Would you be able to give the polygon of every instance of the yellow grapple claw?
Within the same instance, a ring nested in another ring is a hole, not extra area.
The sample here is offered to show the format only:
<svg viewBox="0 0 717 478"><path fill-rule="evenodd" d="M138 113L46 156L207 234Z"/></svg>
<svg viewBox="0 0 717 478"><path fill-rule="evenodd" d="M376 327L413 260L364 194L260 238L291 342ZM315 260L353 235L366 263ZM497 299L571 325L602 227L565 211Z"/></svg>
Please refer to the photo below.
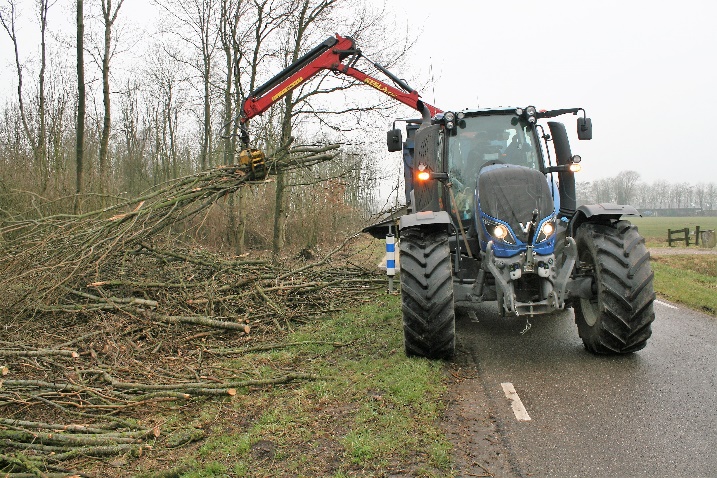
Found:
<svg viewBox="0 0 717 478"><path fill-rule="evenodd" d="M239 156L239 160L240 166L252 174L253 179L259 180L266 177L267 171L265 161L265 155L261 150L255 149L245 149L240 151Z"/></svg>

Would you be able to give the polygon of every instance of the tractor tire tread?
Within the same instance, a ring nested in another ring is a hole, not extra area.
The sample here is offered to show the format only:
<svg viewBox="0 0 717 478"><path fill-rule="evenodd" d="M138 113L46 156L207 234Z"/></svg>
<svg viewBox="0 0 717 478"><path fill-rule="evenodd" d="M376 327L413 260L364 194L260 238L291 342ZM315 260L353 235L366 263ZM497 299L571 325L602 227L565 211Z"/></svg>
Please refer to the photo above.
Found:
<svg viewBox="0 0 717 478"><path fill-rule="evenodd" d="M639 234L637 228L626 221L620 221L612 225L588 223L581 226L576 235L580 260L585 263L593 263L598 290L597 305L586 305L583 300L576 302L575 315L579 333L587 350L597 354L623 354L635 352L644 348L652 332L651 325L654 320L653 302L655 298L652 284L654 275L650 266L649 255L644 240ZM597 318L593 325L588 324L583 307L594 307Z"/></svg>
<svg viewBox="0 0 717 478"><path fill-rule="evenodd" d="M455 316L452 272L447 232L441 231L427 231L416 228L402 231L400 245L402 305L405 351L408 356L417 356L435 359L446 359L453 355L455 347Z"/></svg>

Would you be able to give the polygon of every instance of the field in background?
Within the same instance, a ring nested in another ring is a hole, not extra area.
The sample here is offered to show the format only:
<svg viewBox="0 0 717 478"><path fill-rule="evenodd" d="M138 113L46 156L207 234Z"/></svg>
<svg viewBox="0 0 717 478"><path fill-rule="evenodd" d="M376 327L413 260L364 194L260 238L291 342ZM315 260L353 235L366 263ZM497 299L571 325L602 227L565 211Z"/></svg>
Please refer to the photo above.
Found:
<svg viewBox="0 0 717 478"><path fill-rule="evenodd" d="M696 226L700 226L700 230L717 230L717 217L638 217L629 219L633 224L637 225L642 236L646 238L648 247L667 247L667 233L668 229L680 229L688 227L693 235ZM690 244L694 244L694 235L690 240ZM676 247L684 247L684 243L681 246L672 244Z"/></svg>
<svg viewBox="0 0 717 478"><path fill-rule="evenodd" d="M717 249L705 249L694 245L694 235L690 239L690 245L687 249L683 243L668 247L667 240L667 230L689 227L692 235L697 225L702 230L717 230L717 217L645 217L631 219L646 240L647 245L652 251L652 264L655 274L654 287L658 296L671 301L681 303L693 309L717 316Z"/></svg>

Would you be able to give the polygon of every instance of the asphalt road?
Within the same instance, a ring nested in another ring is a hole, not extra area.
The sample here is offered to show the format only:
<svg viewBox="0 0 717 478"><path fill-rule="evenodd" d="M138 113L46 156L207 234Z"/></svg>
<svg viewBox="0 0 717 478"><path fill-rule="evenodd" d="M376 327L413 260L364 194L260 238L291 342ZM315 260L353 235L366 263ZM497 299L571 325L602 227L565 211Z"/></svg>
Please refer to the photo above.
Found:
<svg viewBox="0 0 717 478"><path fill-rule="evenodd" d="M530 329L521 335L528 322L523 318L499 318L493 304L468 309L458 308L457 330L458 342L457 366L477 368L476 386L484 388L475 398L486 402L475 406L489 408L507 465L503 470L507 476L592 477L717 477L717 319L663 303L656 303L653 335L645 349L629 356L613 357L594 356L585 351L577 334L572 311L530 319ZM520 421L504 391L503 383L511 383L531 420Z"/></svg>

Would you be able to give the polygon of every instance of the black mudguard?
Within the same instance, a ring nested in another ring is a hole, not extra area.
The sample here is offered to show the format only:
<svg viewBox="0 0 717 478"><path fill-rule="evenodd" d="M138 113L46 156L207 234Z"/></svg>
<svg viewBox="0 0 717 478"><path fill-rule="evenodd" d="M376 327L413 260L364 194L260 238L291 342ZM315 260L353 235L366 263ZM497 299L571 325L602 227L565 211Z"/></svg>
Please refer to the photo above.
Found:
<svg viewBox="0 0 717 478"><path fill-rule="evenodd" d="M578 208L575 214L570 221L569 226L569 235L574 238L578 228L584 222L599 222L602 220L610 221L619 219L623 216L641 216L637 209L632 206L626 205L621 205L609 203L601 203L599 204L583 205Z"/></svg>
<svg viewBox="0 0 717 478"><path fill-rule="evenodd" d="M399 221L399 230L403 230L412 227L443 227L441 226L449 227L452 223L450 216L447 211L425 211L412 214L408 214L401 217Z"/></svg>

